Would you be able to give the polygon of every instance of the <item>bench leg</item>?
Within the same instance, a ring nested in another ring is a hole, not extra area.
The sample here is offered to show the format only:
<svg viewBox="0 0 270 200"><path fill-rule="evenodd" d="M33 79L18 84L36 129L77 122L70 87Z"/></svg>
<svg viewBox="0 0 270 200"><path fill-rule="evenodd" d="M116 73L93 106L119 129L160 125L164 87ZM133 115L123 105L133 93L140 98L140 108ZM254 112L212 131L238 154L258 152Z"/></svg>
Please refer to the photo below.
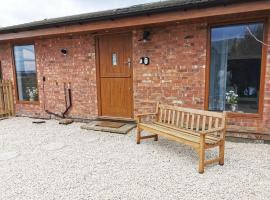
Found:
<svg viewBox="0 0 270 200"><path fill-rule="evenodd" d="M141 136L141 130L138 126L137 128L137 144L140 144Z"/></svg>
<svg viewBox="0 0 270 200"><path fill-rule="evenodd" d="M200 137L200 141L199 156L199 173L202 173L200 174L204 173L205 159L205 135L201 135Z"/></svg>
<svg viewBox="0 0 270 200"><path fill-rule="evenodd" d="M219 146L219 165L224 165L224 158L225 148L225 144L224 140L222 140L220 145Z"/></svg>
<svg viewBox="0 0 270 200"><path fill-rule="evenodd" d="M158 141L158 135L155 135L155 137L154 141Z"/></svg>

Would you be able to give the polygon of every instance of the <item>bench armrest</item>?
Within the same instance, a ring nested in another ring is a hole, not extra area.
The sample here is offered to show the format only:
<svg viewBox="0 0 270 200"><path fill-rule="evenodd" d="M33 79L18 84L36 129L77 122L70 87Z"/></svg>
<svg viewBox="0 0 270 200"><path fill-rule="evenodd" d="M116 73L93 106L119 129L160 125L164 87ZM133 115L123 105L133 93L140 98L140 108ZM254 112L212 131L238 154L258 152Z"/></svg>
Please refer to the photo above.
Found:
<svg viewBox="0 0 270 200"><path fill-rule="evenodd" d="M221 128L215 128L208 130L204 131L200 131L200 134L207 135L205 134L210 134L216 132L224 132L225 130L225 128L223 127L219 127Z"/></svg>
<svg viewBox="0 0 270 200"><path fill-rule="evenodd" d="M158 114L156 113L145 113L143 114L139 114L135 116L135 118L138 124L139 123L141 122L141 118L143 117L150 116L155 116Z"/></svg>

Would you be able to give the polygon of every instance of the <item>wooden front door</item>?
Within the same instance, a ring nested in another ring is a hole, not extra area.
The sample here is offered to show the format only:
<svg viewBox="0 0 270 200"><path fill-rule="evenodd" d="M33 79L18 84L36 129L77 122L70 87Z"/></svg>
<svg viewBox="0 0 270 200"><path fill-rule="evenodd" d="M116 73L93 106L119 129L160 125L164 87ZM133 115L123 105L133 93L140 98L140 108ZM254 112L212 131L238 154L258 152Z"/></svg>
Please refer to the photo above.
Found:
<svg viewBox="0 0 270 200"><path fill-rule="evenodd" d="M99 102L99 114L102 116L114 117L131 118L133 117L133 107L132 70L132 47L131 34L127 33L121 34L98 36L99 60L99 97L100 95Z"/></svg>

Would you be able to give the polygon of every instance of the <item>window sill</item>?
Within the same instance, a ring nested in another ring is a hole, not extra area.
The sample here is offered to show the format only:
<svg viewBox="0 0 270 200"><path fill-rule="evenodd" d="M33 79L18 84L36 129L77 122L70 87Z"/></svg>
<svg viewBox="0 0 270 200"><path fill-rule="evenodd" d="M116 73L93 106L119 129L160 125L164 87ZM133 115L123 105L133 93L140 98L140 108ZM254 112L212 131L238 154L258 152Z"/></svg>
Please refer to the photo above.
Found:
<svg viewBox="0 0 270 200"><path fill-rule="evenodd" d="M16 104L20 104L33 105L40 105L40 102L38 101L16 101Z"/></svg>
<svg viewBox="0 0 270 200"><path fill-rule="evenodd" d="M226 111L228 117L231 118L255 118L259 119L263 117L262 116L260 113L248 113L232 112Z"/></svg>

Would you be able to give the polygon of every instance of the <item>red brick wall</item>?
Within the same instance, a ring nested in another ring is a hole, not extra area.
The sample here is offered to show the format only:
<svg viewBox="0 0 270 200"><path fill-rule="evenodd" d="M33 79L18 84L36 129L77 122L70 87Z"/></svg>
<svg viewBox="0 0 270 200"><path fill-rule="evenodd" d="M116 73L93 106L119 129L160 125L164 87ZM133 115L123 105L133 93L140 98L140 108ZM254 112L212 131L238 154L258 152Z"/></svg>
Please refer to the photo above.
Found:
<svg viewBox="0 0 270 200"><path fill-rule="evenodd" d="M97 116L96 79L95 54L95 45L93 36L89 35L81 35L79 36L68 36L49 39L39 39L34 41L35 48L39 95L40 103L36 105L30 104L16 104L16 112L18 115L37 116L43 117L47 116L44 110L44 103L46 109L59 114L65 111L64 83L71 83L73 106L68 115L77 118L91 118ZM3 72L5 79L13 79L11 57L11 49L9 44L0 45L0 58L2 62ZM66 57L59 52L63 48L68 48L68 53ZM46 79L44 86L45 91L43 95L43 84L42 77L45 75Z"/></svg>
<svg viewBox="0 0 270 200"><path fill-rule="evenodd" d="M0 43L0 59L2 68L3 78L4 79L8 80L13 80L13 69L12 60L10 44L6 43Z"/></svg>
<svg viewBox="0 0 270 200"><path fill-rule="evenodd" d="M151 29L151 39L148 43L138 42L138 41L142 36L142 30L135 30L133 39L134 77L134 85L135 113L141 112L147 110L153 105L152 102L160 101L160 102L188 107L203 109L204 105L205 87L204 89L205 81L206 49L207 29L207 25L202 23L196 24L177 25L177 24L165 27L159 27ZM138 63L138 59L142 56L146 56L150 58L150 65L142 65Z"/></svg>
<svg viewBox="0 0 270 200"><path fill-rule="evenodd" d="M139 113L154 109L153 102L159 101L165 103L202 109L204 108L205 92L206 44L207 46L207 24L203 23L185 23L151 28L151 40L146 43L138 41L142 35L143 29L133 29L133 36L134 102L134 114ZM81 118L91 118L97 116L97 99L95 53L94 39L92 35L87 34L70 37L66 36L49 39L39 39L35 41L35 45L39 88L40 104L38 105L17 104L17 114L45 116L43 109L44 103L44 97L42 91L42 76L46 77L45 87L46 99L46 108L52 111L59 113L65 111L63 86L64 82L71 82L74 104L69 116ZM264 109L262 118L231 118L228 123L230 127L238 128L240 131L244 126L253 131L263 132L270 135L270 48L267 49L267 62L265 86ZM4 77L7 79L13 78L11 50L9 44L0 44L0 57L3 67ZM143 56L147 56L151 59L150 64L146 66L139 64L139 58ZM60 48L67 48L69 52L67 56L60 55ZM270 22L269 24L268 38L270 38Z"/></svg>

